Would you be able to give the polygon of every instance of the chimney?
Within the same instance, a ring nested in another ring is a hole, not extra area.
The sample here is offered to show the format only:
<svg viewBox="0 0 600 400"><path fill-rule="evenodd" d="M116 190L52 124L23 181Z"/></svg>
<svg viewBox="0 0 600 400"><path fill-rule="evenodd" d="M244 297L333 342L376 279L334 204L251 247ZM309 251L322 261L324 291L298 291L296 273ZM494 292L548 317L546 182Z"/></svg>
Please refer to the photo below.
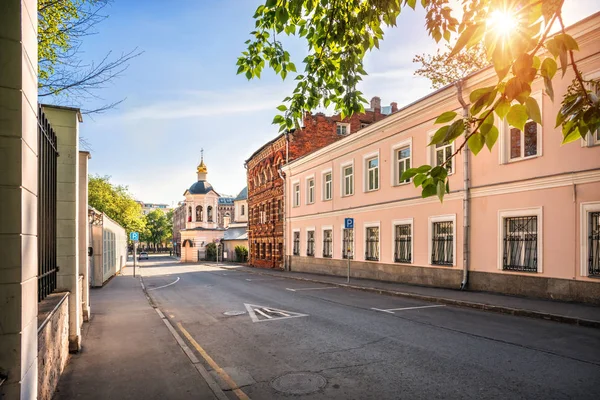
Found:
<svg viewBox="0 0 600 400"><path fill-rule="evenodd" d="M397 102L394 102L390 103L391 108L391 112L394 113L398 111L398 106Z"/></svg>
<svg viewBox="0 0 600 400"><path fill-rule="evenodd" d="M371 105L371 109L375 112L380 112L381 110L381 101L380 97L376 96L372 98L370 104Z"/></svg>

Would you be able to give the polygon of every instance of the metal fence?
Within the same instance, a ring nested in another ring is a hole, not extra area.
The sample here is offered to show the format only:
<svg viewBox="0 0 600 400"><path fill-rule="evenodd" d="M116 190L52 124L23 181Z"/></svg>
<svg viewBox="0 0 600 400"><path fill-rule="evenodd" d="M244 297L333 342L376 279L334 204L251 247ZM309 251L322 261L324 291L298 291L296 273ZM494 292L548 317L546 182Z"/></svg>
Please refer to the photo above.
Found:
<svg viewBox="0 0 600 400"><path fill-rule="evenodd" d="M58 155L57 137L50 124L43 112L40 105L38 111L38 239L38 301L42 300L57 288L57 273L58 269L57 262L57 159Z"/></svg>
<svg viewBox="0 0 600 400"><path fill-rule="evenodd" d="M590 276L600 276L600 212L593 212L589 214L590 222L588 242L588 271Z"/></svg>
<svg viewBox="0 0 600 400"><path fill-rule="evenodd" d="M437 222L433 223L432 248L431 261L432 265L453 265L454 238L453 227L453 222L449 221L444 222Z"/></svg>
<svg viewBox="0 0 600 400"><path fill-rule="evenodd" d="M537 216L504 218L504 234L503 265L504 270L531 272L537 272Z"/></svg>

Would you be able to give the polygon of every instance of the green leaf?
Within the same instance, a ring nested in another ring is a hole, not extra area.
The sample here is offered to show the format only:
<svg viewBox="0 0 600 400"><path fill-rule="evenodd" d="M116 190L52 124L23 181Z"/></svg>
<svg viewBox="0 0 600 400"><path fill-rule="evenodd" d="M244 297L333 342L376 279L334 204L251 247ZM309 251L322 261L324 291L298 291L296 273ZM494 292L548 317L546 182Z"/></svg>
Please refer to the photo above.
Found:
<svg viewBox="0 0 600 400"><path fill-rule="evenodd" d="M437 190L436 190L438 198L441 200L439 201L443 203L443 200L445 192L445 184L444 180L439 180L437 184Z"/></svg>
<svg viewBox="0 0 600 400"><path fill-rule="evenodd" d="M429 146L436 144L442 143L444 140L450 126L448 125L440 128L439 128L433 136L429 144Z"/></svg>
<svg viewBox="0 0 600 400"><path fill-rule="evenodd" d="M578 45L574 38L567 34L560 34L556 35L555 40L560 41L564 46L567 50L577 50L578 52L579 48Z"/></svg>
<svg viewBox="0 0 600 400"><path fill-rule="evenodd" d="M446 134L446 136L443 142L451 142L453 141L464 133L465 129L465 127L463 119L459 119L451 124Z"/></svg>
<svg viewBox="0 0 600 400"><path fill-rule="evenodd" d="M491 86L483 88L477 89L472 92L471 93L469 97L471 103L475 103L478 100L483 96L491 92L495 89L495 86Z"/></svg>
<svg viewBox="0 0 600 400"><path fill-rule="evenodd" d="M437 124L449 122L453 120L457 115L457 113L452 111L447 111L449 112L445 112L439 116L438 117L435 121L435 124Z"/></svg>
<svg viewBox="0 0 600 400"><path fill-rule="evenodd" d="M469 137L468 142L469 149L476 155L478 154L483 147L485 143L485 139L483 135L479 133L475 133Z"/></svg>
<svg viewBox="0 0 600 400"><path fill-rule="evenodd" d="M428 184L430 185L425 186L422 191L422 198L425 198L433 196L437 194L437 185L432 184Z"/></svg>
<svg viewBox="0 0 600 400"><path fill-rule="evenodd" d="M506 117L509 124L514 127L519 129L523 132L525 124L527 122L528 118L527 110L525 106L520 104L514 104L511 108Z"/></svg>
<svg viewBox="0 0 600 400"><path fill-rule="evenodd" d="M413 178L416 174L417 176L418 172L416 168L410 168L403 172L403 173L401 176L401 181L404 181Z"/></svg>
<svg viewBox="0 0 600 400"><path fill-rule="evenodd" d="M544 76L544 81L546 92L553 102L554 98L554 95L552 81L550 78Z"/></svg>
<svg viewBox="0 0 600 400"><path fill-rule="evenodd" d="M543 61L540 68L540 72L543 77L547 77L551 79L553 78L557 70L557 65L555 60L551 58L548 57Z"/></svg>
<svg viewBox="0 0 600 400"><path fill-rule="evenodd" d="M414 177L413 182L415 186L416 187L420 186L427 177L427 175L423 174L419 174Z"/></svg>
<svg viewBox="0 0 600 400"><path fill-rule="evenodd" d="M272 123L273 124L280 124L285 123L285 118L281 115L276 115L273 120Z"/></svg>
<svg viewBox="0 0 600 400"><path fill-rule="evenodd" d="M510 102L503 98L503 99L499 100L495 108L495 111L499 118L501 118L503 121L510 109Z"/></svg>
<svg viewBox="0 0 600 400"><path fill-rule="evenodd" d="M416 0L406 0L406 4L414 10L416 5Z"/></svg>
<svg viewBox="0 0 600 400"><path fill-rule="evenodd" d="M485 143L490 152L491 151L498 138L499 134L498 128L496 126L492 126L492 127L489 132L485 135Z"/></svg>
<svg viewBox="0 0 600 400"><path fill-rule="evenodd" d="M579 139L581 139L581 135L578 128L574 128L569 134L564 137L562 143L563 145L566 144L570 143Z"/></svg>
<svg viewBox="0 0 600 400"><path fill-rule="evenodd" d="M530 119L541 125L542 123L542 119L540 110L539 106L534 98L530 97L526 100L525 106L526 106L527 113Z"/></svg>
<svg viewBox="0 0 600 400"><path fill-rule="evenodd" d="M429 165L423 165L419 167L415 170L419 173L425 173L429 171L432 167Z"/></svg>
<svg viewBox="0 0 600 400"><path fill-rule="evenodd" d="M276 108L280 111L283 112L285 112L287 110L287 106L285 105L281 105Z"/></svg>
<svg viewBox="0 0 600 400"><path fill-rule="evenodd" d="M480 24L471 25L466 28L458 39L454 47L448 57L450 58L459 53L467 44L478 28Z"/></svg>

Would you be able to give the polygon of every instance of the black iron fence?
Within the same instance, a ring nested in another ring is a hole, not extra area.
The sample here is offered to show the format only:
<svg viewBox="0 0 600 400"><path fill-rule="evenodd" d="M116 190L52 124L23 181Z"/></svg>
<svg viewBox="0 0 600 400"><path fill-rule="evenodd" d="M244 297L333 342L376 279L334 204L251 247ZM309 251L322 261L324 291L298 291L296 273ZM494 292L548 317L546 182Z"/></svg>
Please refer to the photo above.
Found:
<svg viewBox="0 0 600 400"><path fill-rule="evenodd" d="M432 265L453 265L454 239L453 222L449 221L437 222L433 223L432 246L431 261Z"/></svg>
<svg viewBox="0 0 600 400"><path fill-rule="evenodd" d="M589 214L590 221L588 241L588 271L590 276L596 277L600 276L600 212L593 212Z"/></svg>
<svg viewBox="0 0 600 400"><path fill-rule="evenodd" d="M504 270L531 272L537 272L537 216L529 216L525 217L504 218L504 234L503 265Z"/></svg>
<svg viewBox="0 0 600 400"><path fill-rule="evenodd" d="M58 269L57 262L57 159L58 155L57 137L40 106L38 110L38 226L38 301L42 300L57 288L57 273Z"/></svg>

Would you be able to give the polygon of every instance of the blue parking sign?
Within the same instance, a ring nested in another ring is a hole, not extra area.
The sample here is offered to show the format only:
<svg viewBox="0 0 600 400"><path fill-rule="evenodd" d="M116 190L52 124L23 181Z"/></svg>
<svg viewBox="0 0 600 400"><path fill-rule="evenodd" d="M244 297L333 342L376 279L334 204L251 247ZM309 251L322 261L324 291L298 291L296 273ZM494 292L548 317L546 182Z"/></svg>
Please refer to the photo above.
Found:
<svg viewBox="0 0 600 400"><path fill-rule="evenodd" d="M138 241L139 239L139 233L137 232L130 232L130 240L133 241Z"/></svg>
<svg viewBox="0 0 600 400"><path fill-rule="evenodd" d="M354 227L354 219L352 218L345 218L344 227L347 229L353 229Z"/></svg>

